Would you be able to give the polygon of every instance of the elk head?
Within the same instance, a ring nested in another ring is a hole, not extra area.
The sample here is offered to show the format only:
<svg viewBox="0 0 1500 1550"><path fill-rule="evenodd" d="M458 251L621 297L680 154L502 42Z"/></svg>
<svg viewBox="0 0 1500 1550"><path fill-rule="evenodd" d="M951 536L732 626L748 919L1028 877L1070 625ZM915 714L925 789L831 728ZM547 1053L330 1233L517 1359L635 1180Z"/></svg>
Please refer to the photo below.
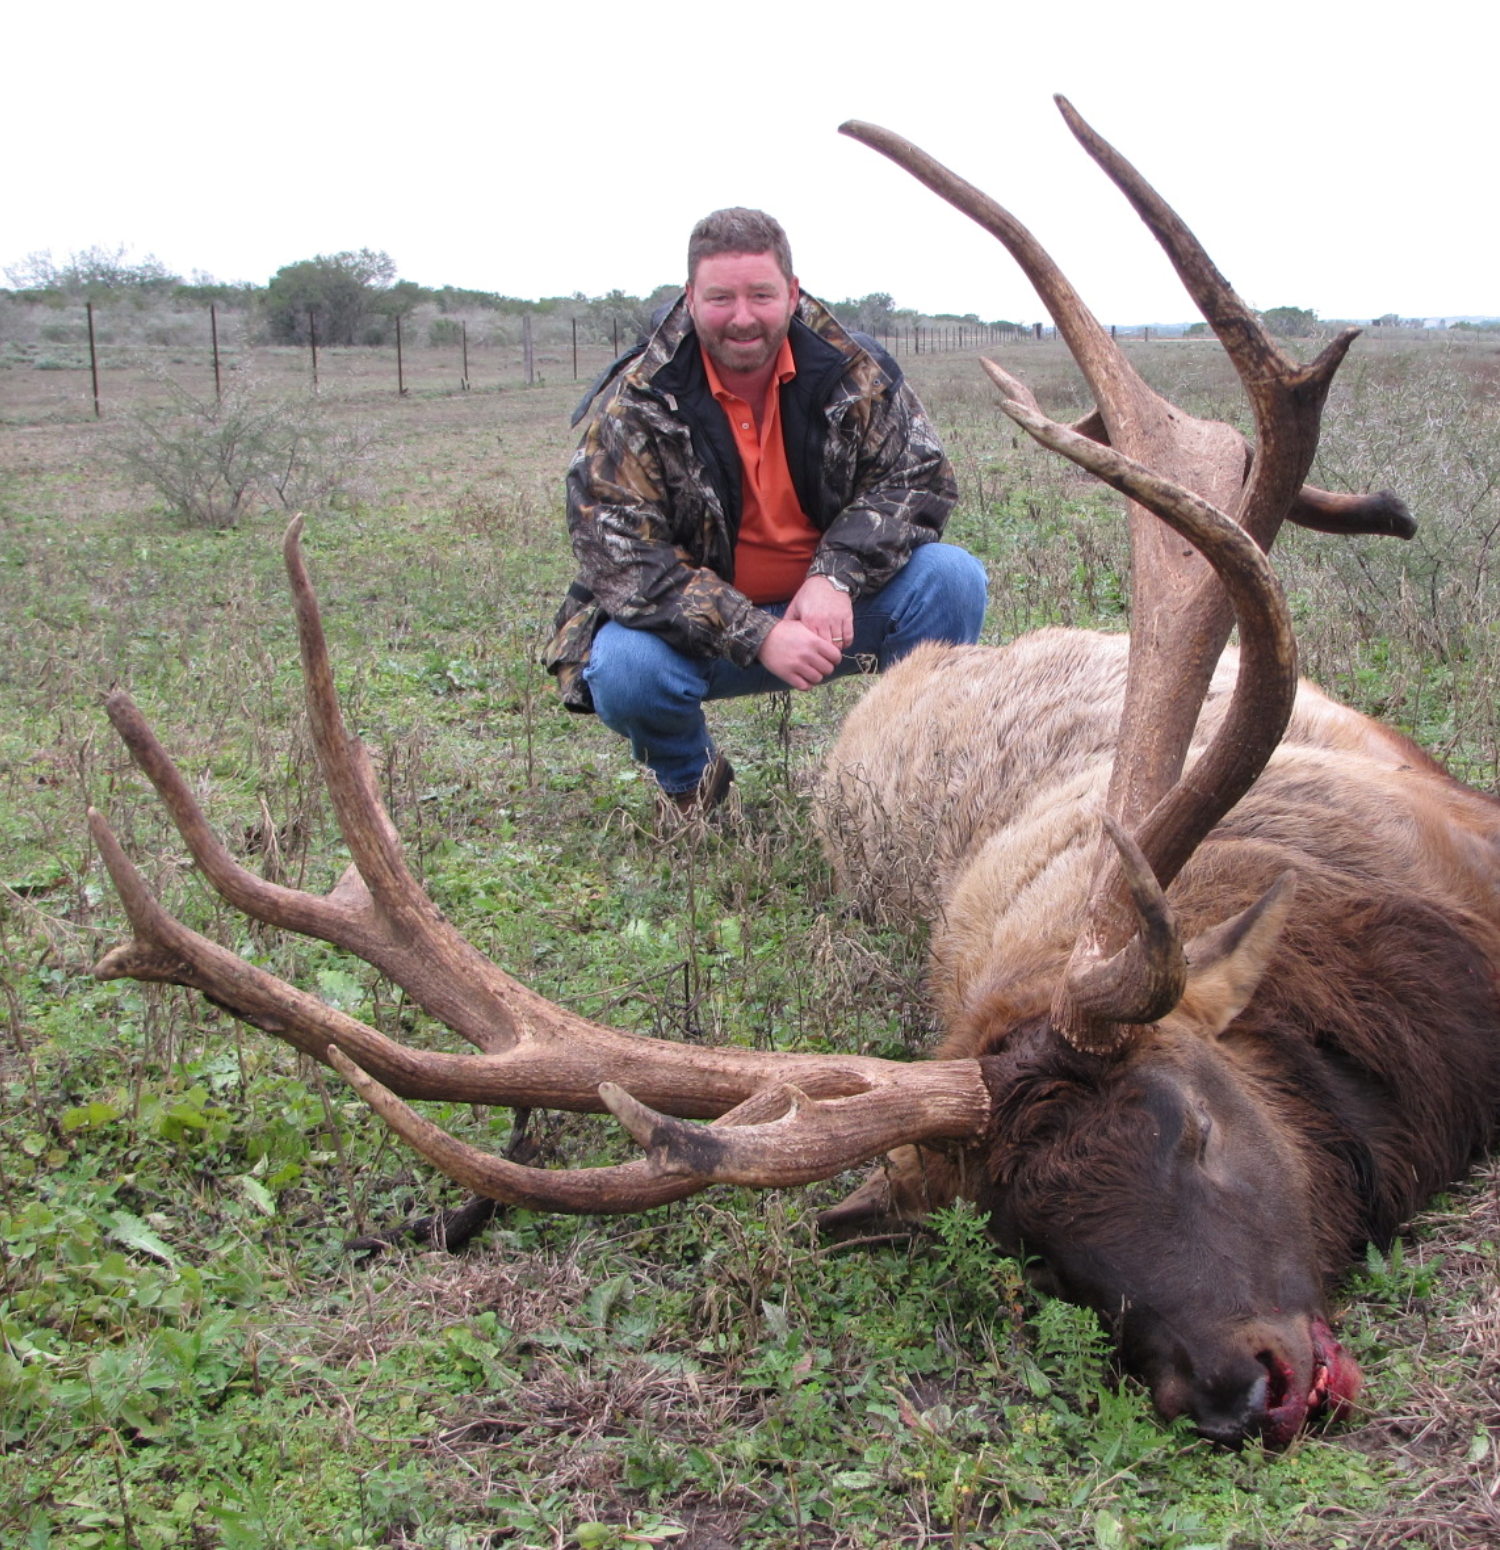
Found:
<svg viewBox="0 0 1500 1550"><path fill-rule="evenodd" d="M1254 404L1259 439L1252 457L1234 431L1190 420L1144 387L1023 228L985 197L894 136L862 125L845 130L895 158L1002 238L1032 274L1098 396L1099 411L1072 430L1044 418L1027 392L991 364L1007 412L1037 438L1130 496L1136 560L1131 689L1092 903L1067 972L1016 1038L984 1056L916 1062L677 1045L599 1026L541 998L475 951L442 916L409 871L365 749L342 724L313 589L299 551L300 517L283 546L296 609L313 742L352 864L326 897L269 884L237 864L210 828L190 790L127 695L112 694L107 713L164 802L202 872L227 903L257 920L321 939L359 955L475 1048L467 1055L409 1049L179 924L156 903L99 812L90 812L92 832L131 921L135 939L107 954L94 972L192 986L245 1021L335 1068L402 1138L465 1188L498 1201L563 1212L636 1212L721 1182L770 1187L818 1181L895 1148L945 1141L968 1157L1002 1235L1036 1242L1037 1227L1015 1203L1036 1197L1039 1217L1058 1226L1048 1257L1066 1290L1109 1308L1110 1287L1090 1285L1070 1260L1067 1223L1048 1205L1046 1188L999 1188L1027 1166L1017 1102L1043 1044L1095 1072L1127 1073L1141 1031L1173 1015L1189 983L1189 966L1164 893L1196 843L1247 788L1281 736L1295 692L1295 653L1283 601L1263 551L1288 513L1347 527L1400 527L1396 507L1302 491L1327 385L1353 334L1344 336L1305 369L1282 357L1178 221L1146 184L1063 104L1070 126L1154 229L1235 362ZM529 1168L458 1142L418 1114L406 1100L427 1098L614 1114L646 1150L642 1161L566 1172ZM1247 1391L1272 1381L1262 1360L1232 1399L1203 1400L1126 1314L1121 1329L1169 1413L1190 1409L1208 1430L1231 1439L1256 1430L1284 1442L1331 1386L1336 1402L1353 1384L1308 1319L1306 1339L1285 1357L1282 1408ZM1231 710L1188 783L1180 779L1188 738L1231 617L1238 621L1245 661ZM1215 931L1221 960L1277 916L1276 894ZM1198 1113L1185 1105L1180 1088L1142 1089L1141 1104L1186 1136Z"/></svg>

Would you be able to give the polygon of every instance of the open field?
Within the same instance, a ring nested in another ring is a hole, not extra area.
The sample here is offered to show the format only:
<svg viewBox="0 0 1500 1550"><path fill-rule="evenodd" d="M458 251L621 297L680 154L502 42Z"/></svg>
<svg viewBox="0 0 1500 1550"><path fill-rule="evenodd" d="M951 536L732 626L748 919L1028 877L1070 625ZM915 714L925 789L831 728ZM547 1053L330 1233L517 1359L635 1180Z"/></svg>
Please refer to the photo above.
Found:
<svg viewBox="0 0 1500 1550"><path fill-rule="evenodd" d="M1342 1333L1369 1383L1353 1421L1279 1455L1218 1453L1155 1421L1144 1393L1113 1371L1091 1316L1040 1298L957 1211L932 1235L850 1251L818 1245L810 1221L852 1181L769 1196L721 1190L641 1218L570 1220L507 1212L466 1252L348 1256L344 1239L460 1199L403 1151L338 1083L184 991L94 981L88 969L125 927L83 826L85 805L101 807L166 903L195 927L334 1003L414 1042L438 1039L363 964L238 921L210 897L99 708L111 684L130 689L237 854L269 875L321 890L339 875L341 846L311 762L278 547L287 511L253 501L232 527L190 527L125 475L133 413L165 402L164 373L211 397L207 359L166 345L105 376L106 418L95 423L87 369L0 369L0 596L9 647L0 664L0 1341L0 1545L113 1546L775 1547L1469 1547L1500 1542L1500 1173L1486 1163L1344 1287ZM670 1037L905 1054L925 1046L920 934L873 929L843 913L807 831L808 782L857 685L715 709L715 724L740 774L738 810L723 828L657 841L650 795L612 736L560 710L536 655L571 571L559 496L579 384L553 349L532 389L497 368L458 395L451 351L416 349L399 399L392 351L326 351L320 365L319 423L349 431L339 498L309 510L306 545L348 714L375 756L390 810L432 895L478 946L543 993L602 1020ZM1317 478L1334 488L1396 488L1423 524L1412 545L1285 532L1278 548L1310 676L1356 705L1398 723L1481 788L1499 790L1500 345L1382 339L1356 346L1331 403ZM990 640L1048 623L1123 625L1127 559L1115 498L1030 446L1000 416L972 358L931 355L905 362L944 434L964 493L950 532L990 565ZM1189 408L1243 421L1230 371L1211 343L1130 345L1146 376ZM525 1139L546 1163L617 1160L629 1146L602 1121L536 1115ZM996 353L1063 419L1085 406L1060 346L1034 343ZM265 403L307 392L305 352L239 349L235 371ZM510 1113L434 1105L438 1122L494 1150L512 1141Z"/></svg>

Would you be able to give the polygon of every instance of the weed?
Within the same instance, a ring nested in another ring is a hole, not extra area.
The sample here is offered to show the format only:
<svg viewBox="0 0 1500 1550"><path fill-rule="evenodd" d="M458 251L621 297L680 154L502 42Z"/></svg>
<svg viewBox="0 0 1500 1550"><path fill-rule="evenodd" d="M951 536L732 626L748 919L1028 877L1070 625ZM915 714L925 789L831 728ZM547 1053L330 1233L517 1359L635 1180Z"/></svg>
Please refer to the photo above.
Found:
<svg viewBox="0 0 1500 1550"><path fill-rule="evenodd" d="M349 496L370 443L358 428L329 425L314 399L268 397L252 380L239 380L221 397L199 397L169 378L162 381L170 402L137 410L123 422L116 444L119 457L132 480L156 490L170 512L193 525L214 529L232 527L255 501L274 502L286 510L321 506Z"/></svg>

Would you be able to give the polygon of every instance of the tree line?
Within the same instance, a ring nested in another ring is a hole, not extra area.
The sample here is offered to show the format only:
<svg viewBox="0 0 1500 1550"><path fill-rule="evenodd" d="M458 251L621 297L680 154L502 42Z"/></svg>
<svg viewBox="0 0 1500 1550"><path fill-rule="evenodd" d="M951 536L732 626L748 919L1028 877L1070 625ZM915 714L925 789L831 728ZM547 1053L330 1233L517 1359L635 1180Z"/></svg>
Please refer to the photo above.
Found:
<svg viewBox="0 0 1500 1550"><path fill-rule="evenodd" d="M319 255L280 267L265 285L221 282L199 270L184 279L152 254L133 260L124 248L95 247L73 253L61 264L47 251L33 253L4 271L16 299L43 302L158 298L169 303L209 305L256 312L274 343L306 344L313 326L322 345L386 344L391 325L426 304L441 316L475 311L514 315L560 315L590 326L596 337L618 340L622 347L649 332L658 313L680 293L680 283L663 284L644 297L617 289L596 298L579 293L533 300L451 285L432 287L397 278L397 266L388 253L367 248ZM888 335L913 326L950 323L986 326L977 314L928 314L896 306L890 294L881 292L829 304L842 323L875 335ZM1015 329L1019 324L996 319L987 326Z"/></svg>
<svg viewBox="0 0 1500 1550"><path fill-rule="evenodd" d="M221 282L198 270L184 279L152 254L133 260L124 248L94 246L57 263L49 251L35 252L4 271L17 298L103 301L128 295L257 311L274 343L307 344L314 317L319 342L327 345L386 344L394 320L410 316L419 306L430 305L441 316L466 312L551 316L576 319L600 339L617 339L622 346L649 332L657 313L682 289L678 283L663 284L644 297L616 289L600 297L573 295L529 299L451 285L432 287L397 278L397 266L387 252L365 248L315 256L280 267L265 285ZM976 314L927 314L898 306L888 292L828 303L843 324L876 336L888 336L916 326L946 325L1015 329L1023 326L1007 319L982 319ZM1311 309L1280 305L1258 314L1278 337L1315 337L1331 327ZM1389 314L1374 321L1379 326L1415 322ZM1207 333L1207 324L1194 323L1186 331L1190 334Z"/></svg>

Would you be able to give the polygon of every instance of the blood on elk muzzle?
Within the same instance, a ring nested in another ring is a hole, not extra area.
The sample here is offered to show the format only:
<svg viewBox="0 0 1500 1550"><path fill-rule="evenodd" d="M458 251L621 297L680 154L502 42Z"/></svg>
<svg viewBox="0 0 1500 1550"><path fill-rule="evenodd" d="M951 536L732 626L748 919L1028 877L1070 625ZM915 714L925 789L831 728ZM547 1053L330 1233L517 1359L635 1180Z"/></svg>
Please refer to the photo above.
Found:
<svg viewBox="0 0 1500 1550"><path fill-rule="evenodd" d="M1305 485L1327 388L1354 335L1343 333L1307 366L1287 359L1152 188L1060 99L1067 124L1155 233L1240 374L1255 418L1255 448L1229 426L1192 419L1148 389L1027 230L991 200L888 131L847 125L1001 239L1037 287L1098 403L1072 428L1050 421L1023 386L989 362L1006 413L1037 439L1129 497L1133 558L1131 638L1048 630L1000 649L924 647L883 679L851 714L821 782L817 819L840 880L863 907L933 921L932 992L947 1037L932 1061L686 1046L603 1027L544 1000L481 955L441 916L409 871L365 749L344 727L296 521L286 540L314 744L352 864L326 897L273 885L238 866L128 697L112 695L107 710L214 888L238 911L354 951L475 1048L467 1055L407 1048L183 927L155 902L99 813L90 822L135 931L95 972L185 984L340 1072L401 1137L473 1193L542 1210L639 1211L722 1181L766 1187L811 1182L887 1153L872 1180L825 1217L830 1230L915 1215L962 1192L982 1203L1000 1246L1033 1259L1062 1293L1095 1305L1166 1415L1188 1414L1208 1437L1285 1444L1310 1417L1347 1409L1360 1377L1330 1333L1325 1288L1366 1238L1388 1236L1428 1190L1455 1176L1490 1133L1497 1107L1497 810L1401 738L1298 683L1288 611L1265 553L1285 519L1325 531L1411 535L1411 519L1395 496L1334 495ZM644 1159L607 1169L535 1170L458 1142L409 1107L419 1098L615 1113L645 1149Z"/></svg>

